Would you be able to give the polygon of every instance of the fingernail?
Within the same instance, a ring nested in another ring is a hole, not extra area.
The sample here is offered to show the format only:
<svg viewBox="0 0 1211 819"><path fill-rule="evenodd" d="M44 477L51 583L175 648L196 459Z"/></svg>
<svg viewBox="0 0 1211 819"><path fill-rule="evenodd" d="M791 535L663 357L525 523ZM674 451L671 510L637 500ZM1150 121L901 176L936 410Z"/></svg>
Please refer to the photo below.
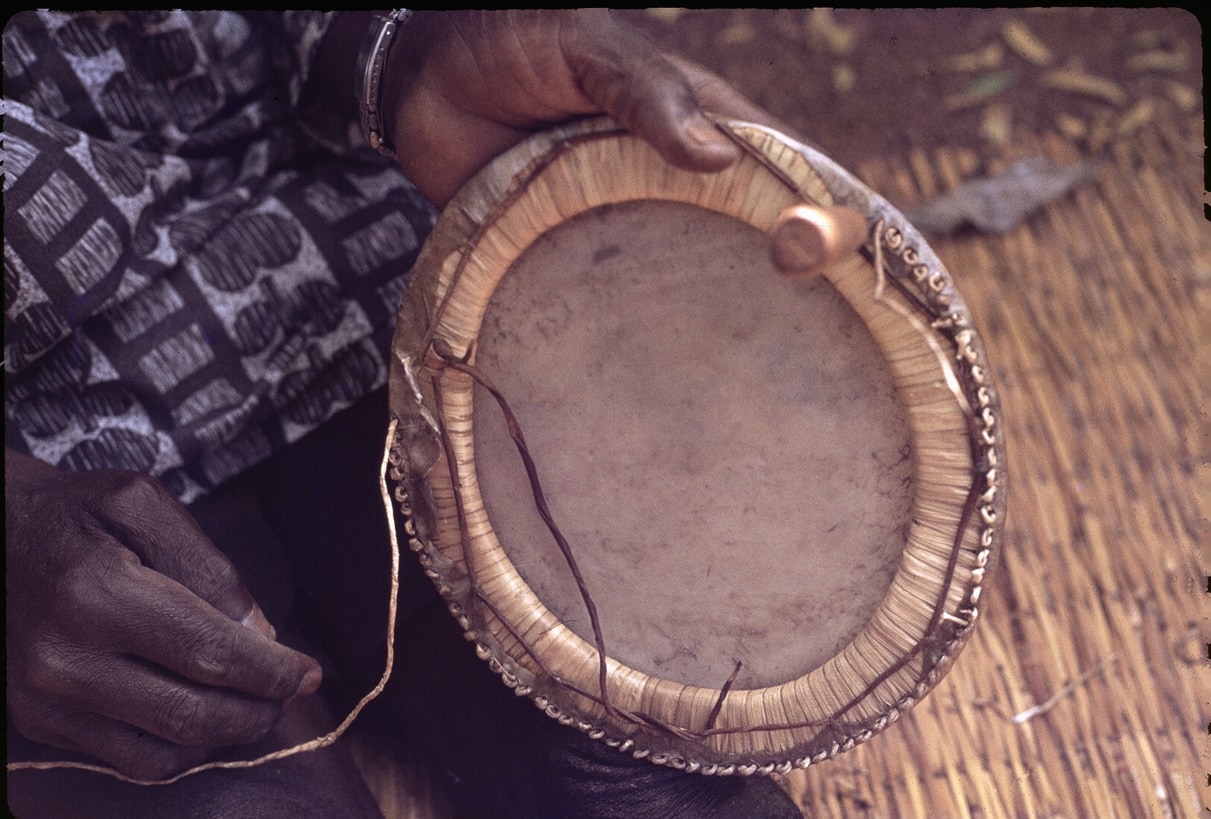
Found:
<svg viewBox="0 0 1211 819"><path fill-rule="evenodd" d="M241 624L250 628L262 634L271 640L276 639L276 631L272 625L267 619L261 609L254 603L252 608L240 621Z"/></svg>
<svg viewBox="0 0 1211 819"><path fill-rule="evenodd" d="M308 671L301 680L296 695L309 695L315 693L319 688L322 681L322 670L317 666Z"/></svg>
<svg viewBox="0 0 1211 819"><path fill-rule="evenodd" d="M694 117L685 127L685 133L694 143L704 146L720 145L725 138L711 121L699 114Z"/></svg>

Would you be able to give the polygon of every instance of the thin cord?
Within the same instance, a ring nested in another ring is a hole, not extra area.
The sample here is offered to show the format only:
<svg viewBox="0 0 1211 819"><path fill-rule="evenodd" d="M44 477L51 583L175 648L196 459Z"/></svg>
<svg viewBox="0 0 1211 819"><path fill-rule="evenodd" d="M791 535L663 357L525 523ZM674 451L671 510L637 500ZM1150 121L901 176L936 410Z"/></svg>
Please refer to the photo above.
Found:
<svg viewBox="0 0 1211 819"><path fill-rule="evenodd" d="M145 780L130 777L109 766L73 761L32 761L7 763L7 771L28 770L74 769L108 775L127 783L149 786L171 784L203 771L217 769L242 769L254 767L298 754L328 747L337 741L352 724L364 708L383 691L390 677L394 659L395 625L398 603L400 556L392 503L386 481L386 471L398 421L393 418L389 426L384 454L379 475L380 491L387 517L392 561L387 632L385 669L377 685L360 700L345 719L332 732L308 741L249 760L215 761L202 764L165 779Z"/></svg>

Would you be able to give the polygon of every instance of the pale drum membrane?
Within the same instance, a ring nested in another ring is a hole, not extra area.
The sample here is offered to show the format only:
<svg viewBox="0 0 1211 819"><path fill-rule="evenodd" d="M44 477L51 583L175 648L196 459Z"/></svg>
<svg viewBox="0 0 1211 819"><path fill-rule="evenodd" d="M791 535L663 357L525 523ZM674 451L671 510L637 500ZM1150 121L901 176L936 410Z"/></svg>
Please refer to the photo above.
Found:
<svg viewBox="0 0 1211 819"><path fill-rule="evenodd" d="M756 125L720 123L744 154L724 173L696 174L672 167L642 141L602 119L575 123L526 141L486 167L447 207L416 262L396 327L387 461L410 544L478 654L512 688L549 716L636 757L710 775L784 772L834 757L886 728L931 690L966 641L978 617L985 574L995 561L1006 507L998 400L981 343L962 298L933 252L895 209L817 151ZM870 226L867 244L811 281L791 281L772 270L767 236L788 206L850 207ZM581 567L601 621L600 639L557 543L539 518L527 471L504 432L500 410L483 386L490 380L512 401L553 513Z"/></svg>
<svg viewBox="0 0 1211 819"><path fill-rule="evenodd" d="M645 675L718 690L741 663L734 689L770 687L801 677L839 653L866 625L893 582L908 534L914 491L910 432L887 363L863 322L827 280L791 281L774 271L766 234L739 220L684 203L639 200L600 207L565 221L537 238L508 271L492 296L476 345L476 366L501 388L522 426L554 518L569 542L598 610L608 655ZM594 638L582 597L553 537L539 516L526 474L493 397L477 386L474 407L474 464L489 521L511 563L548 609L590 645Z"/></svg>

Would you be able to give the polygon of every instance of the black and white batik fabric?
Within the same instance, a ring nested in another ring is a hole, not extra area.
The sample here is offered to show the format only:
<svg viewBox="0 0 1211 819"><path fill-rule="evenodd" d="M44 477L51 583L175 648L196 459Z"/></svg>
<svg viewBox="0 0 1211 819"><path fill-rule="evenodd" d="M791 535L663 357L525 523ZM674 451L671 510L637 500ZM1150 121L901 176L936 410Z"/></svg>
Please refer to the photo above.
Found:
<svg viewBox="0 0 1211 819"><path fill-rule="evenodd" d="M366 147L320 145L297 121L295 107L329 18L320 13L169 12L72 13L24 12L12 17L3 32L6 444L69 469L124 468L157 475L186 502L312 429L386 380L386 356L404 277L435 214L394 165Z"/></svg>

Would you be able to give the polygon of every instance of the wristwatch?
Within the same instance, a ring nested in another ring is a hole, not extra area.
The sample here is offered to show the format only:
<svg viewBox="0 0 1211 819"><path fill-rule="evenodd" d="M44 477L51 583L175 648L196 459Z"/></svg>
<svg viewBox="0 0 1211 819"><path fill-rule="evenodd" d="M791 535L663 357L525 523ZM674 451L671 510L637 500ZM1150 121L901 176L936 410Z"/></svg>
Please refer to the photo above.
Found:
<svg viewBox="0 0 1211 819"><path fill-rule="evenodd" d="M362 130L369 144L382 154L389 157L395 157L395 150L385 139L381 109L384 67L396 33L414 13L407 9L395 9L386 14L376 13L363 38L358 57L356 75L358 79L357 97L360 109Z"/></svg>

